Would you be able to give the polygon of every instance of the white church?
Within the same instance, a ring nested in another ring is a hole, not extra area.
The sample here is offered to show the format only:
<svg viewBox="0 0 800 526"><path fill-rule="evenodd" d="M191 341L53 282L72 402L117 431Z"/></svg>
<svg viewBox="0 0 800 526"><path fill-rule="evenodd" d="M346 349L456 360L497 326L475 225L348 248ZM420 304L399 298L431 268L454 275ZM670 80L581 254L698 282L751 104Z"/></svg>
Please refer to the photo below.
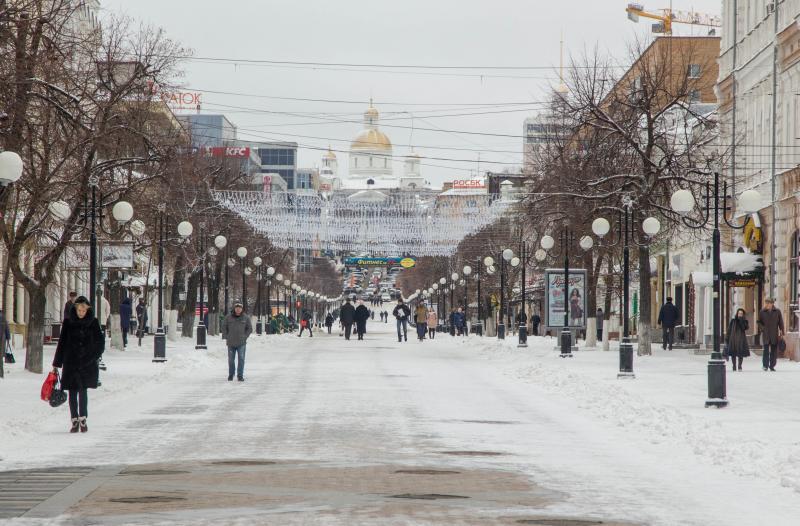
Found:
<svg viewBox="0 0 800 526"><path fill-rule="evenodd" d="M338 172L338 161L335 153L329 149L323 156L320 171L320 181L335 191L354 191L363 195L361 191L368 192L384 190L395 190L416 191L430 189L430 184L421 176L421 158L412 150L404 159L402 175L395 175L393 167L393 147L389 137L378 128L379 113L371 104L364 114L364 128L353 140L350 145L348 175L340 176Z"/></svg>

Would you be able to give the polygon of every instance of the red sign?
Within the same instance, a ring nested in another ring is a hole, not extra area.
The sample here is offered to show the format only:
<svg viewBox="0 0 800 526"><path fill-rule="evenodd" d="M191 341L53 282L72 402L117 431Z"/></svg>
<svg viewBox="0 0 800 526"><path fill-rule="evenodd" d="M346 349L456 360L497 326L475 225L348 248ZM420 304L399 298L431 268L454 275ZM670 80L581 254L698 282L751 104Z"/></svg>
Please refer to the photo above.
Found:
<svg viewBox="0 0 800 526"><path fill-rule="evenodd" d="M195 309L195 314L196 316L200 316L200 307L198 304ZM209 306L205 305L203 307L203 312L204 314L208 312L208 307Z"/></svg>
<svg viewBox="0 0 800 526"><path fill-rule="evenodd" d="M164 102L174 109L180 110L189 109L199 109L202 103L202 93L194 92L161 92L160 96L163 102Z"/></svg>
<svg viewBox="0 0 800 526"><path fill-rule="evenodd" d="M250 158L250 147L206 147L204 150L205 155L213 157L236 158Z"/></svg>
<svg viewBox="0 0 800 526"><path fill-rule="evenodd" d="M271 187L272 179L271 175L263 175L262 179L263 189L263 193L270 193L271 191Z"/></svg>
<svg viewBox="0 0 800 526"><path fill-rule="evenodd" d="M483 179L472 179L470 180L457 180L453 181L453 189L480 189L485 188L485 183Z"/></svg>

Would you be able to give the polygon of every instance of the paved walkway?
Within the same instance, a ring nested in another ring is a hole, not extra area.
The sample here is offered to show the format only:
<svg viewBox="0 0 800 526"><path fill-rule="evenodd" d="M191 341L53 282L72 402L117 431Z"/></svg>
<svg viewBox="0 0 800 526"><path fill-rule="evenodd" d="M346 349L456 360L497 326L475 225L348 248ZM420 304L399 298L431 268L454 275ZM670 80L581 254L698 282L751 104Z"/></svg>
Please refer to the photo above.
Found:
<svg viewBox="0 0 800 526"><path fill-rule="evenodd" d="M197 357L213 367L186 366L185 375L161 378L157 366L144 362L140 389L114 391L128 367L121 357L109 357L110 370L92 402L89 434L66 434L67 421L47 421L28 446L33 453L25 463L36 471L0 474L7 499L0 501L0 514L36 519L69 514L68 524L148 524L162 521L258 524L535 524L565 526L596 524L727 524L708 503L743 483L722 473L707 473L684 459L665 459L658 445L640 444L632 448L623 430L575 412L570 402L506 375L480 356L462 351L457 340L442 335L436 341L397 343L390 326L373 323L365 341L346 341L337 335L317 334L313 339L290 337L256 340L248 347L246 383L227 382L223 351L215 344ZM727 512L742 516L743 524L760 515L744 501L725 503ZM781 503L756 483L747 487L766 508ZM85 467L49 472L46 467L72 465ZM130 352L126 360L147 358Z"/></svg>

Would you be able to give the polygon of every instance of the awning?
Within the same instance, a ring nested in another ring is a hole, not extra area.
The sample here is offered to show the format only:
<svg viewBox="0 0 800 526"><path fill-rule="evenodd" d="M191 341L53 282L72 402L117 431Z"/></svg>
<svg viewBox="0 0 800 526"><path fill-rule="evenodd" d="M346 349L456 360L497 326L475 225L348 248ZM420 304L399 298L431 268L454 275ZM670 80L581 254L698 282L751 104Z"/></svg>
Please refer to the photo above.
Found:
<svg viewBox="0 0 800 526"><path fill-rule="evenodd" d="M764 267L763 258L761 255L738 252L724 252L720 254L721 275L721 279L728 280L738 278L759 278L763 275Z"/></svg>
<svg viewBox="0 0 800 526"><path fill-rule="evenodd" d="M696 271L691 273L691 279L694 286L705 286L709 287L713 286L713 277L711 272Z"/></svg>

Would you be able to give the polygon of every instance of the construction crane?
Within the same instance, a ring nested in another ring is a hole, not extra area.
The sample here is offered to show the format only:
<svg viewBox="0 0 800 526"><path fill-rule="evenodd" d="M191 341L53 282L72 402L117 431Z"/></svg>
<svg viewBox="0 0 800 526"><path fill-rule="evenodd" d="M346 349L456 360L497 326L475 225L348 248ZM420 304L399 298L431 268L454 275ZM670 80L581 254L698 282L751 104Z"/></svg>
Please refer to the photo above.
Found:
<svg viewBox="0 0 800 526"><path fill-rule="evenodd" d="M660 21L652 25L652 32L670 35L672 34L672 24L676 23L703 26L716 28L722 26L721 18L719 16L691 11L679 11L666 8L657 10L658 12L647 12L642 4L634 3L628 3L626 10L629 20L634 22L638 22L640 17L648 18Z"/></svg>

